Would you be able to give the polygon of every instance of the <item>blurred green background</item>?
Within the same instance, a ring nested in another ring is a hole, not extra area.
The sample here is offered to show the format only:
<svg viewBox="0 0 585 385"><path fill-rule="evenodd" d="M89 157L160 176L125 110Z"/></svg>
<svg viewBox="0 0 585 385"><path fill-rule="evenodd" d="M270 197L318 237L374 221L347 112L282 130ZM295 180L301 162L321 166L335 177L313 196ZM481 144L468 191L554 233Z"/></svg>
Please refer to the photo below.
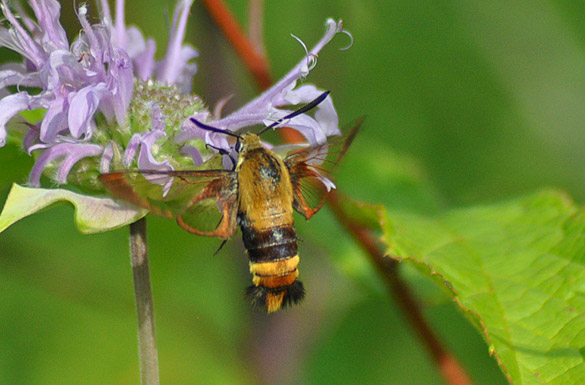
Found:
<svg viewBox="0 0 585 385"><path fill-rule="evenodd" d="M331 90L342 123L366 114L367 120L344 163L337 182L341 191L358 200L383 204L391 210L406 210L430 214L445 209L501 200L551 186L565 190L579 202L584 201L583 177L585 124L585 3L576 1L481 1L473 0L439 1L266 1L265 42L274 77L282 76L304 55L301 47L289 34L294 33L310 46L322 36L326 17L342 18L356 40L349 51L338 51L348 43L347 37L339 36L319 54L319 64L306 81ZM216 256L212 255L221 241L189 235L171 221L150 217L148 226L153 287L155 298L162 384L357 384L442 384L440 377L366 258L325 208L309 222L298 220L302 277L309 294L303 305L271 316L251 311L242 293L249 282L247 259L237 236ZM132 282L125 229L92 236L79 235L72 223L72 207L61 206L23 220L0 235L0 384L139 384ZM259 93L240 62L199 3L194 4L187 38L201 51L195 89L211 106L223 96L236 95L225 109L233 110ZM403 271L424 306L424 313L448 347L456 353L478 385L506 383L479 334L438 287L405 265ZM163 54L167 31L165 8L171 16L175 1L133 0L126 5L127 20L157 40L159 56ZM15 147L0 148L0 198L3 202L12 181L25 182L32 161ZM63 1L63 22L71 38L79 32L73 2ZM239 19L246 25L247 1L227 1ZM2 49L4 61L14 56Z"/></svg>

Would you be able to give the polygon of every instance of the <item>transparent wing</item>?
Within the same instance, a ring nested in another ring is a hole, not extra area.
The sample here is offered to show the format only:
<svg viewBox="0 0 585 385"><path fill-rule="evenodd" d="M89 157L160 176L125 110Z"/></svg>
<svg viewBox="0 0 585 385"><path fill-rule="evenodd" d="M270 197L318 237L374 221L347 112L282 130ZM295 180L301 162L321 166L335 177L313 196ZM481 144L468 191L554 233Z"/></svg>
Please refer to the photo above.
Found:
<svg viewBox="0 0 585 385"><path fill-rule="evenodd" d="M100 175L99 179L116 197L130 202L141 207L147 208L154 214L170 218L175 218L181 227L195 234L228 238L234 233L236 228L237 200L237 181L236 174L230 171L222 170L175 171L139 170L108 173Z"/></svg>
<svg viewBox="0 0 585 385"><path fill-rule="evenodd" d="M284 161L289 170L290 175L293 188L294 200L293 204L296 211L309 220L322 206L325 200L327 192L334 187L332 180L334 175L334 170L336 166L343 157L356 135L363 122L364 117L354 122L350 131L347 136L341 137L335 137L322 146L312 147L293 151L286 157Z"/></svg>

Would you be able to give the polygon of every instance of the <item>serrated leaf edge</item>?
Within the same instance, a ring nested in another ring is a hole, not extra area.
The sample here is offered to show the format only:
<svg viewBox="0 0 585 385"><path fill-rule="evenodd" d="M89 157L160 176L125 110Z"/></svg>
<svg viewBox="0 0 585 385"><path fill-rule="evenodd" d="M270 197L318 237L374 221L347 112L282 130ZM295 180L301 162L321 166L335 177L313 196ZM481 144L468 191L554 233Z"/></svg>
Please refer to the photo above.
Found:
<svg viewBox="0 0 585 385"><path fill-rule="evenodd" d="M407 261L414 264L424 266L431 276L438 276L445 286L453 295L453 300L460 309L474 317L480 328L480 331L484 337L488 346L492 346L490 335L481 316L475 311L464 306L461 302L457 291L443 275L435 270L428 264L422 261L419 261L409 257L404 258L394 254L386 252L385 257L393 259L401 263ZM390 236L385 230L389 226L393 229L393 225L388 221L387 211L386 208L382 206L378 212L380 225L382 230L382 234L378 239L387 247L387 251L392 248ZM510 372L499 356L497 350L493 350L489 355L493 356L509 383L513 385L514 383L511 377Z"/></svg>

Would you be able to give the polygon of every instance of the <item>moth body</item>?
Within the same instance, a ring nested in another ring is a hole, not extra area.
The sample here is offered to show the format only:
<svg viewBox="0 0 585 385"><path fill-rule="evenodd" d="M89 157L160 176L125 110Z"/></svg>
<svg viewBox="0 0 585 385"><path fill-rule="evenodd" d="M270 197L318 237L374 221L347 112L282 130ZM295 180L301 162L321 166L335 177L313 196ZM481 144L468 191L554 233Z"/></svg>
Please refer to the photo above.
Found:
<svg viewBox="0 0 585 385"><path fill-rule="evenodd" d="M297 281L299 257L297 251L297 236L294 228L293 211L293 189L289 171L282 159L261 144L258 136L249 134L244 137L236 171L238 176L238 223L241 229L243 241L250 260L250 271L253 276L254 285L248 288L247 295L255 305L265 307L269 313L279 310L281 307L298 302L305 296L302 282Z"/></svg>

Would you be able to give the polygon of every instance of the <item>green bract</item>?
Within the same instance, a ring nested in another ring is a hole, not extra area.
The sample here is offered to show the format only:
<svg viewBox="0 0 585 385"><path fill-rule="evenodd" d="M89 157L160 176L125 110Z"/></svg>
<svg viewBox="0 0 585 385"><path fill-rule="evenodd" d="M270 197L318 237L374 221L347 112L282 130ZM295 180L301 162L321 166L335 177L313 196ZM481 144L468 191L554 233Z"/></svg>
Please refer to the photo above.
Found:
<svg viewBox="0 0 585 385"><path fill-rule="evenodd" d="M126 203L108 198L98 198L74 193L70 191L61 189L44 189L23 187L14 183L0 217L0 232L19 220L55 204L69 202L75 207L75 223L80 232L88 234L101 232L115 229L132 223L146 215L148 211Z"/></svg>

